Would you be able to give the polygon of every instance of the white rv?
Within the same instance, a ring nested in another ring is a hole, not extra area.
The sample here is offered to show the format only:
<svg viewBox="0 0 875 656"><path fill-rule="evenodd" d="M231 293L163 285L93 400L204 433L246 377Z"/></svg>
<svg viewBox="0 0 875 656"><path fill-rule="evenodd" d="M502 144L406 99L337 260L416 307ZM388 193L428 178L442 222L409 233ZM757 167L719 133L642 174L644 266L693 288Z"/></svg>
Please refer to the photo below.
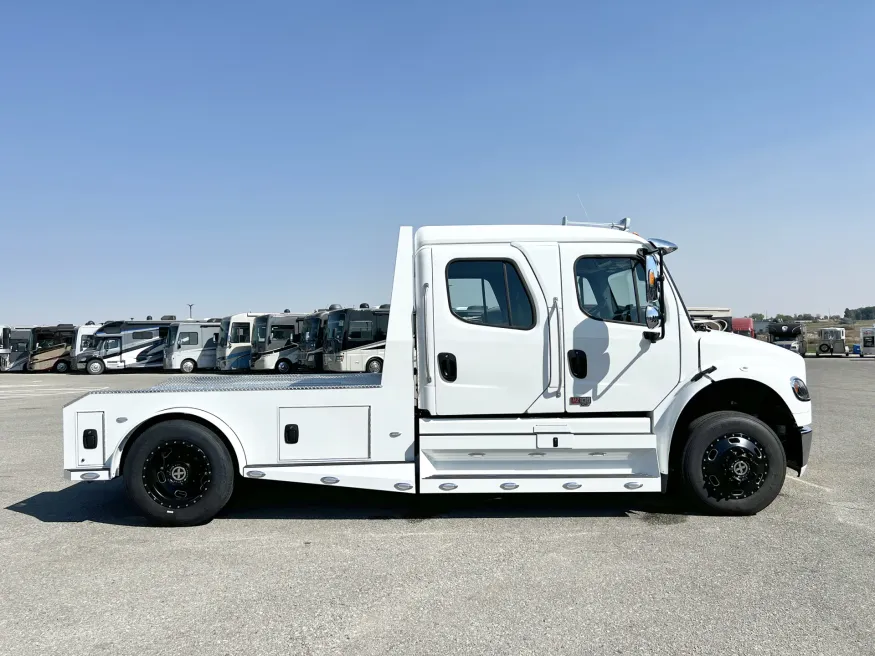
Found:
<svg viewBox="0 0 875 656"><path fill-rule="evenodd" d="M275 371L282 374L287 374L300 365L300 354L299 345L301 334L302 320L306 315L285 312L281 314L268 314L256 318L253 329L251 364L251 369L255 371Z"/></svg>
<svg viewBox="0 0 875 656"><path fill-rule="evenodd" d="M389 304L372 309L365 303L358 308L348 308L331 311L328 316L323 347L323 365L325 371L338 372L359 372L382 373L385 355L386 336L389 318Z"/></svg>
<svg viewBox="0 0 875 656"><path fill-rule="evenodd" d="M189 320L170 324L164 344L164 355L163 366L165 370L173 370L185 373L192 373L197 370L216 369L216 352L219 339L220 322L204 322Z"/></svg>
<svg viewBox="0 0 875 656"><path fill-rule="evenodd" d="M96 376L107 370L162 368L164 361L164 345L172 320L148 320L111 321L104 324L93 334L94 342L91 348L85 350L78 355L75 361L76 370L83 371Z"/></svg>
<svg viewBox="0 0 875 656"><path fill-rule="evenodd" d="M252 343L252 336L254 323L257 317L269 314L264 312L249 312L232 315L221 320L219 344L217 350L217 358L216 369L225 371L249 369L251 365Z"/></svg>
<svg viewBox="0 0 875 656"><path fill-rule="evenodd" d="M77 327L75 336L72 347L71 354L72 362L77 362L79 356L86 350L93 349L97 342L97 338L95 337L95 333L102 328L103 324L98 324L90 321L85 324Z"/></svg>
<svg viewBox="0 0 875 656"><path fill-rule="evenodd" d="M803 359L781 348L730 333L695 329L663 261L674 245L628 232L626 221L616 227L507 225L443 227L400 228L383 373L176 378L145 391L92 392L63 409L64 469L74 481L105 481L121 476L131 497L145 515L163 524L188 525L206 522L226 505L238 477L390 491L404 494L658 492L677 482L700 508L723 514L752 514L768 506L782 489L788 465L803 474L810 450L812 413ZM479 313L457 313L454 308L481 305Z"/></svg>

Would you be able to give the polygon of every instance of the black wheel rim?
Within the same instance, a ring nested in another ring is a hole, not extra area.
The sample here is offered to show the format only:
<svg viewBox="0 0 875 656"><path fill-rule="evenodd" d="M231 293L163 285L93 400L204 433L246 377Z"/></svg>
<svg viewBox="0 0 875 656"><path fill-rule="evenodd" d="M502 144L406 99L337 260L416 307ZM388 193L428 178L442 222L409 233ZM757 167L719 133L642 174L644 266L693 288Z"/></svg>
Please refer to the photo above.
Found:
<svg viewBox="0 0 875 656"><path fill-rule="evenodd" d="M143 483L146 491L153 500L165 508L174 509L186 508L200 501L208 491L211 481L211 465L208 457L200 447L185 440L171 440L159 444L146 458L142 474Z"/></svg>
<svg viewBox="0 0 875 656"><path fill-rule="evenodd" d="M705 451L702 462L702 468L705 487L709 495L719 500L730 499L745 499L755 494L764 484L769 471L768 455L759 443L751 437L741 433L732 433L720 437L714 440Z"/></svg>
<svg viewBox="0 0 875 656"><path fill-rule="evenodd" d="M280 362L279 367L278 366L279 372L284 374L287 373L289 369L289 365L285 362Z"/></svg>

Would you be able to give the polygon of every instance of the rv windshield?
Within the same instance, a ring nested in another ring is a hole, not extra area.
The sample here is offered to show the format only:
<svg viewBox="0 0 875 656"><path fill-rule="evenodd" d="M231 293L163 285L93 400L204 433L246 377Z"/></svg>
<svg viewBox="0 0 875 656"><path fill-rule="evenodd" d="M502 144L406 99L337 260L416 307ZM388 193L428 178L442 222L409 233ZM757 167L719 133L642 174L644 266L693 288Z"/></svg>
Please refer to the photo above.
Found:
<svg viewBox="0 0 875 656"><path fill-rule="evenodd" d="M268 317L258 317L255 321L254 339L253 344L262 344L266 341L267 331Z"/></svg>
<svg viewBox="0 0 875 656"><path fill-rule="evenodd" d="M344 329L346 318L346 312L341 311L339 312L333 312L329 315L325 332L323 347L325 353L338 353L343 350L343 343Z"/></svg>
<svg viewBox="0 0 875 656"><path fill-rule="evenodd" d="M317 348L321 343L322 334L321 333L322 321L321 317L316 316L308 319L303 322L303 334L302 341L306 346L308 348Z"/></svg>
<svg viewBox="0 0 875 656"><path fill-rule="evenodd" d="M219 347L226 347L228 343L228 336L230 325L230 320L223 320L220 326L220 330Z"/></svg>
<svg viewBox="0 0 875 656"><path fill-rule="evenodd" d="M28 351L29 339L20 339L12 338L10 344L12 352L22 353Z"/></svg>
<svg viewBox="0 0 875 656"><path fill-rule="evenodd" d="M174 325L169 328L165 342L165 346L172 346L176 343L177 335L179 330L179 326Z"/></svg>

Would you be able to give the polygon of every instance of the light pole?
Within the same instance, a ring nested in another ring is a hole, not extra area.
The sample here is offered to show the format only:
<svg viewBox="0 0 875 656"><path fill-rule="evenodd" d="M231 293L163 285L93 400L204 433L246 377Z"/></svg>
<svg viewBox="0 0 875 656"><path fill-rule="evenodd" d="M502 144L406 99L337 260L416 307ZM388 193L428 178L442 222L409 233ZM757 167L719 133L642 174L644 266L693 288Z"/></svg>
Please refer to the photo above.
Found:
<svg viewBox="0 0 875 656"><path fill-rule="evenodd" d="M189 308L189 317L191 320L192 316L192 308L194 304L192 302L191 304L187 304Z"/></svg>

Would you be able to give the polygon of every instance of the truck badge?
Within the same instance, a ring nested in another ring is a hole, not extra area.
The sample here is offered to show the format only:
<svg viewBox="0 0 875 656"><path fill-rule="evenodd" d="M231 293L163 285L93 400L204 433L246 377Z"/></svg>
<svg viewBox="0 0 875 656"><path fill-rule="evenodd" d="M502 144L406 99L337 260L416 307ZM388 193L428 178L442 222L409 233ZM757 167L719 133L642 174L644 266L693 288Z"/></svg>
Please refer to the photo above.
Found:
<svg viewBox="0 0 875 656"><path fill-rule="evenodd" d="M592 397L580 397L574 396L569 399L571 405L575 405L584 407L588 407L591 405Z"/></svg>

